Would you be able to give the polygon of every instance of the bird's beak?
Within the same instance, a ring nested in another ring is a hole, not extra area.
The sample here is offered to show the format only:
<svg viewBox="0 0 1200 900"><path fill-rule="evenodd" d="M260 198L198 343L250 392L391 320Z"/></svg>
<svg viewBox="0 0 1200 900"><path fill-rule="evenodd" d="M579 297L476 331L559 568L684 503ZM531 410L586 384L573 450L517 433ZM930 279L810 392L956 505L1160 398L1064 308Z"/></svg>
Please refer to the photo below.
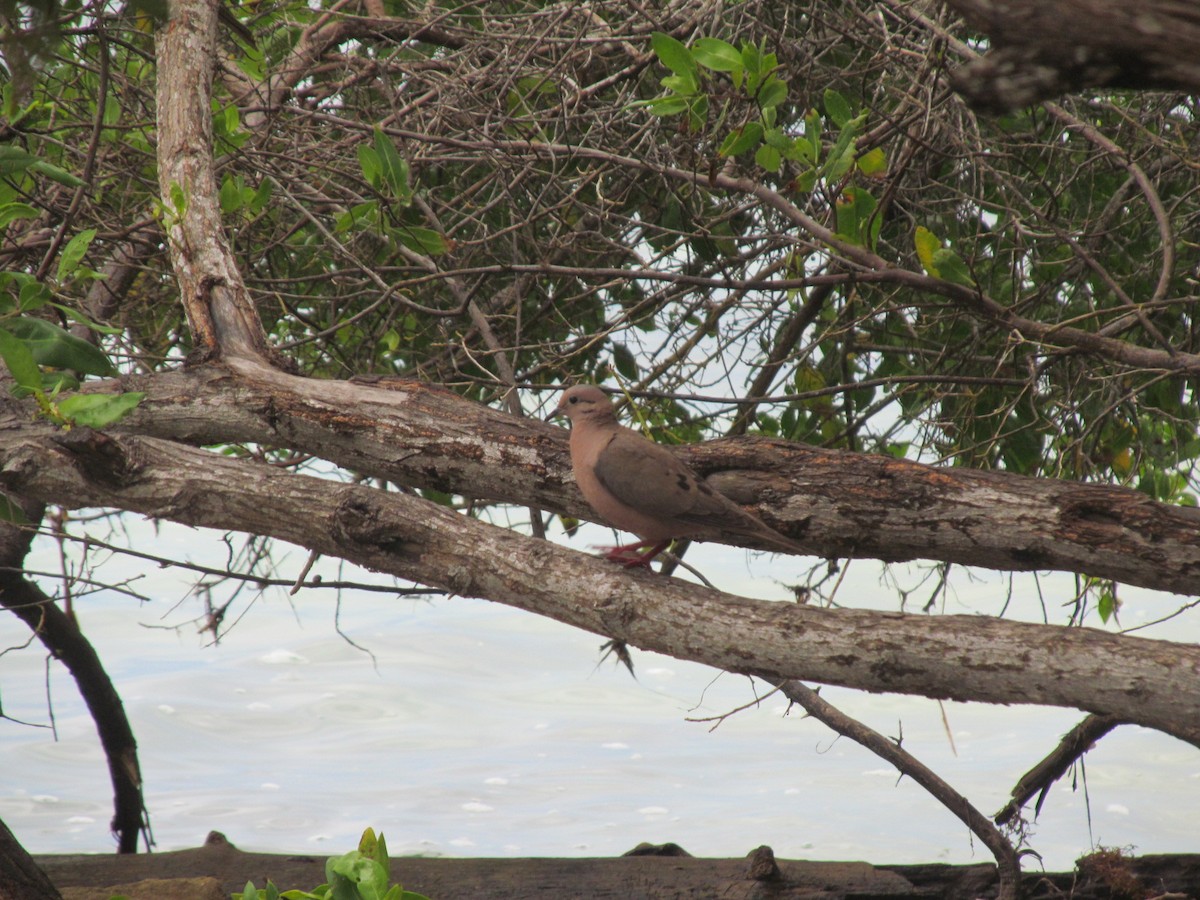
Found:
<svg viewBox="0 0 1200 900"><path fill-rule="evenodd" d="M564 415L565 411L560 404L558 405L546 416L545 421L549 422Z"/></svg>

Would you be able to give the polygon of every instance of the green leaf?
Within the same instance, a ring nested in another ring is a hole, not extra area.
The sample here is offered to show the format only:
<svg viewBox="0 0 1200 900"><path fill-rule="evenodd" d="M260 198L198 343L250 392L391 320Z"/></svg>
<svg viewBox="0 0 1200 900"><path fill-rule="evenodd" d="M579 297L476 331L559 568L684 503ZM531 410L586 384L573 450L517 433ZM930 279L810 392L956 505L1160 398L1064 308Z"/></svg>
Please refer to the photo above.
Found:
<svg viewBox="0 0 1200 900"><path fill-rule="evenodd" d="M85 182L73 174L57 166L38 160L29 167L30 171L35 172L65 186L74 188L83 186Z"/></svg>
<svg viewBox="0 0 1200 900"><path fill-rule="evenodd" d="M382 184L380 159L376 151L365 144L359 144L357 150L359 164L365 180L373 187L378 189Z"/></svg>
<svg viewBox="0 0 1200 900"><path fill-rule="evenodd" d="M779 150L767 144L763 144L757 151L755 155L755 163L765 170L773 173L778 172L782 161L782 157Z"/></svg>
<svg viewBox="0 0 1200 900"><path fill-rule="evenodd" d="M784 154L791 150L794 142L793 138L786 134L780 128L769 128L764 133L764 142Z"/></svg>
<svg viewBox="0 0 1200 900"><path fill-rule="evenodd" d="M651 44L655 53L663 64L677 75L690 78L692 84L698 84L698 71L696 61L691 51L682 43L670 35L656 31L651 34Z"/></svg>
<svg viewBox="0 0 1200 900"><path fill-rule="evenodd" d="M403 244L413 250L431 256L441 255L447 252L448 246L445 237L440 233L431 229L418 226L405 225L395 229L395 233Z"/></svg>
<svg viewBox="0 0 1200 900"><path fill-rule="evenodd" d="M854 143L865 121L865 117L861 116L847 122L842 128L835 143L822 167L822 172L828 179L836 181L846 174L855 163L855 156Z"/></svg>
<svg viewBox="0 0 1200 900"><path fill-rule="evenodd" d="M757 94L756 100L762 109L773 109L783 102L787 96L787 83L780 80L771 74Z"/></svg>
<svg viewBox="0 0 1200 900"><path fill-rule="evenodd" d="M341 233L352 230L363 230L374 227L378 221L379 201L371 200L354 206L339 216L335 223L335 233Z"/></svg>
<svg viewBox="0 0 1200 900"><path fill-rule="evenodd" d="M941 275L938 276L945 280L961 286L974 287L975 283L965 263L953 250L946 248L940 248L934 252L933 257L934 266Z"/></svg>
<svg viewBox="0 0 1200 900"><path fill-rule="evenodd" d="M13 202L0 205L0 228L3 228L12 222L18 219L30 219L37 218L39 214L38 210L29 204L18 202Z"/></svg>
<svg viewBox="0 0 1200 900"><path fill-rule="evenodd" d="M685 98L677 95L674 95L644 102L654 116L667 117L680 114L688 109L688 104Z"/></svg>
<svg viewBox="0 0 1200 900"><path fill-rule="evenodd" d="M1116 586L1112 581L1104 583L1100 591L1097 608L1102 621L1107 624L1110 618L1115 618L1121 606L1117 593Z"/></svg>
<svg viewBox="0 0 1200 900"><path fill-rule="evenodd" d="M80 232L73 237L64 248L60 257L57 272L57 279L60 284L64 283L70 279L78 269L91 244L97 233L96 229L92 228Z"/></svg>
<svg viewBox="0 0 1200 900"><path fill-rule="evenodd" d="M77 425L102 429L122 419L138 406L145 396L145 392L128 392L120 394L75 394L58 401L57 406L62 416Z"/></svg>
<svg viewBox="0 0 1200 900"><path fill-rule="evenodd" d="M749 122L729 134L723 142L719 150L719 155L723 157L737 156L757 147L763 139L764 131L762 125L757 122Z"/></svg>
<svg viewBox="0 0 1200 900"><path fill-rule="evenodd" d="M124 330L120 327L103 325L89 318L82 313L63 304L51 301L49 305L56 309L66 317L100 334L111 335L121 334Z"/></svg>
<svg viewBox="0 0 1200 900"><path fill-rule="evenodd" d="M52 399L57 396L60 392L77 390L80 385L79 380L69 372L58 370L42 371L42 391Z"/></svg>
<svg viewBox="0 0 1200 900"><path fill-rule="evenodd" d="M859 188L852 188L846 190L836 204L837 231L844 239L861 246L873 247L879 231L880 219L874 215L877 205L875 198L866 190Z"/></svg>
<svg viewBox="0 0 1200 900"><path fill-rule="evenodd" d="M28 345L22 340L5 329L0 329L0 355L17 385L31 391L40 391L42 387L41 372Z"/></svg>
<svg viewBox="0 0 1200 900"><path fill-rule="evenodd" d="M177 218L181 218L186 214L188 207L188 201L186 193L181 185L177 182L172 182L169 188L169 193L172 206L172 212Z"/></svg>
<svg viewBox="0 0 1200 900"><path fill-rule="evenodd" d="M100 376L112 376L118 373L105 354L95 346L69 333L60 327L41 319L24 316L5 323L9 332L25 344L38 364Z"/></svg>
<svg viewBox="0 0 1200 900"><path fill-rule="evenodd" d="M386 136L380 128L375 128L374 148L379 160L381 175L384 182L390 189L392 196L406 206L411 199L412 193L409 181L409 165L400 155L391 139Z"/></svg>
<svg viewBox="0 0 1200 900"><path fill-rule="evenodd" d="M18 305L21 312L35 311L50 302L52 294L48 286L27 273L22 273L25 277L18 292Z"/></svg>
<svg viewBox="0 0 1200 900"><path fill-rule="evenodd" d="M732 45L722 40L709 37L705 37L697 40L692 51L693 58L700 65L715 71L726 72L734 72L744 70L744 65L742 55L740 51Z"/></svg>
<svg viewBox="0 0 1200 900"><path fill-rule="evenodd" d="M753 44L748 42L743 44L741 54L743 67L745 71L753 77L752 83L757 84L763 73L763 59L760 50Z"/></svg>
<svg viewBox="0 0 1200 900"><path fill-rule="evenodd" d="M818 151L806 136L800 136L792 137L790 146L784 154L786 158L812 166L816 164Z"/></svg>
<svg viewBox="0 0 1200 900"><path fill-rule="evenodd" d="M836 226L836 231L839 236L853 244L863 245L860 232L861 228L861 222L858 215L858 209L850 192L846 192L835 204Z"/></svg>
<svg viewBox="0 0 1200 900"><path fill-rule="evenodd" d="M612 350L614 367L620 375L629 380L636 380L638 376L638 368L635 356L626 345L614 342Z"/></svg>
<svg viewBox="0 0 1200 900"><path fill-rule="evenodd" d="M243 199L241 176L235 176L231 174L225 174L219 193L219 201L222 213L231 214L236 212L242 207Z"/></svg>
<svg viewBox="0 0 1200 900"><path fill-rule="evenodd" d="M36 157L19 147L9 144L0 146L0 177L6 177L23 173L33 164L37 161Z"/></svg>
<svg viewBox="0 0 1200 900"><path fill-rule="evenodd" d="M252 214L257 214L263 210L268 205L273 193L273 181L269 178L264 178L249 203L250 210Z"/></svg>
<svg viewBox="0 0 1200 900"><path fill-rule="evenodd" d="M914 246L919 260L926 273L935 277L941 277L934 261L934 253L942 248L941 241L928 229L923 226L917 226L914 237Z"/></svg>
<svg viewBox="0 0 1200 900"><path fill-rule="evenodd" d="M840 128L844 128L852 119L853 115L849 104L841 94L835 90L828 88L824 92L823 99L825 111L836 125Z"/></svg>
<svg viewBox="0 0 1200 900"><path fill-rule="evenodd" d="M330 858L326 864L326 873L334 900L382 900L388 891L388 875L382 866L376 861L366 856L359 849L341 856Z"/></svg>
<svg viewBox="0 0 1200 900"><path fill-rule="evenodd" d="M888 166L886 155L882 148L876 147L858 157L857 164L859 171L868 176L885 174Z"/></svg>
<svg viewBox="0 0 1200 900"><path fill-rule="evenodd" d="M43 161L21 148L9 144L0 146L0 177L7 177L21 174L27 171L37 173L69 187L79 187L85 183L76 176L59 167Z"/></svg>

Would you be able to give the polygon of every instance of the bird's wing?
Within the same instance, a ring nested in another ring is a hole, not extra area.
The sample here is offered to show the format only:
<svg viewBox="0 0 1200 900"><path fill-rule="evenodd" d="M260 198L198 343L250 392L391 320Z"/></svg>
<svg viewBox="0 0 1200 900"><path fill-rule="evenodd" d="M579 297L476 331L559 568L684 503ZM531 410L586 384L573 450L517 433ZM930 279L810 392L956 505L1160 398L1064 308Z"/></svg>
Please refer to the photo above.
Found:
<svg viewBox="0 0 1200 900"><path fill-rule="evenodd" d="M730 517L732 505L735 517L741 510L715 491L686 466L668 449L652 442L631 431L623 429L617 432L598 456L594 471L598 480L617 500L643 514L667 521L675 521L701 526L718 528Z"/></svg>

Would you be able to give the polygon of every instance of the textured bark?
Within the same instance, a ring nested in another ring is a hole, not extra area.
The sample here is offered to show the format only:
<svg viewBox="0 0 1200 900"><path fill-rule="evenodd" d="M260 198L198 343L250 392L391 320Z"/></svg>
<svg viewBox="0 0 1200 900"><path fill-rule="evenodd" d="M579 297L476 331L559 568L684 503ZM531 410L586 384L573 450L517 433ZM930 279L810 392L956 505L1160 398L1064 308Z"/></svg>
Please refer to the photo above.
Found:
<svg viewBox="0 0 1200 900"><path fill-rule="evenodd" d="M973 616L925 616L753 601L646 573L631 573L582 554L465 517L414 496L328 481L151 438L106 435L80 428L63 435L37 425L18 432L0 422L0 487L76 507L114 507L185 523L268 535L453 593L496 600L644 648L738 672L951 699L1075 707L1155 728L1200 746L1200 647L1112 634L1092 629L1037 625Z"/></svg>
<svg viewBox="0 0 1200 900"><path fill-rule="evenodd" d="M737 438L678 448L678 453L733 499L752 505L776 528L822 557L876 558L893 561L931 559L1008 571L1057 570L1081 573L1155 589L1195 595L1200 578L1200 510L1161 504L1131 489L961 469L937 468L880 456L824 450L790 442ZM401 484L538 507L588 519L594 517L573 485L563 430L475 404L437 387L400 380L371 384L304 379L241 360L230 365L124 381L124 387L147 391L147 400L121 429L197 444L244 441L296 448L354 470Z"/></svg>
<svg viewBox="0 0 1200 900"><path fill-rule="evenodd" d="M721 897L725 900L862 900L866 898L976 898L996 896L996 868L989 864L953 865L872 866L862 862L830 862L778 859L779 879L758 880L752 867L757 851L748 859L705 859L682 856L628 854L619 858L569 859L464 859L408 857L391 860L392 877L404 887L438 900L524 900L531 897L577 897L649 900ZM325 880L325 859L304 854L280 855L241 852L214 832L204 847L135 857L48 856L37 859L65 893L75 886L92 888L87 898L108 897L100 888L148 879L218 878L226 897L252 877L260 888L268 877L282 890L308 890ZM1180 898L1200 896L1200 856L1180 854L1124 858L1125 871L1145 885L1145 897ZM1103 879L1037 871L1023 876L1024 895L1031 900L1069 897L1073 900L1111 900L1115 891Z"/></svg>
<svg viewBox="0 0 1200 900"><path fill-rule="evenodd" d="M952 86L980 109L1003 112L1083 88L1165 89L1192 92L1200 91L1200 5L1191 0L959 0L943 1L964 17L970 25L988 35L992 49L983 57L952 73Z"/></svg>
<svg viewBox="0 0 1200 900"><path fill-rule="evenodd" d="M225 237L214 168L211 101L216 52L218 3L200 0L170 4L171 17L156 35L157 83L157 150L160 191L168 212L164 219L172 264L196 348L194 354L204 359L220 355L264 356L270 355L261 322L248 294L244 281Z"/></svg>
<svg viewBox="0 0 1200 900"><path fill-rule="evenodd" d="M61 900L61 895L38 865L24 850L4 823L0 820L0 900Z"/></svg>

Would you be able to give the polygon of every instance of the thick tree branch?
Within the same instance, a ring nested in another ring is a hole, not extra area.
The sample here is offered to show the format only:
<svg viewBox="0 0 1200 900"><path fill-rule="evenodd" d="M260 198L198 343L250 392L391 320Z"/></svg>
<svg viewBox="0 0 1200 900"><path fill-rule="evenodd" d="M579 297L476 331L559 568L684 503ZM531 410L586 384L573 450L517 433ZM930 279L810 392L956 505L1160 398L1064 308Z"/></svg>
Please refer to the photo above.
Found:
<svg viewBox="0 0 1200 900"><path fill-rule="evenodd" d="M998 113L1033 104L1062 93L1088 88L1168 89L1194 93L1200 89L1200 10L1194 0L1069 0L944 0L945 4L963 16L971 26L987 34L992 47L987 54L953 73L951 85L979 109Z"/></svg>
<svg viewBox="0 0 1200 900"><path fill-rule="evenodd" d="M876 558L891 561L929 559L1010 571L1057 570L1081 573L1155 589L1194 595L1200 574L1200 510L1163 504L1131 489L957 468L937 468L888 457L824 450L791 442L740 438L676 448L682 457L740 503L755 504L771 524L822 557ZM248 442L292 447L373 477L479 498L534 506L588 519L595 517L572 484L563 430L471 403L446 390L414 381L388 380L372 384L305 379L241 360L231 365L129 379L102 389L138 389L149 396L121 429L196 444Z"/></svg>
<svg viewBox="0 0 1200 900"><path fill-rule="evenodd" d="M189 0L170 4L171 17L156 35L157 74L157 149L160 192L167 209L165 220L171 259L198 356L203 359L223 355L254 357L271 355L262 326L224 233L214 168L211 100L217 26L217 3L210 0Z"/></svg>
<svg viewBox="0 0 1200 900"><path fill-rule="evenodd" d="M632 574L599 560L468 518L414 496L324 480L150 438L105 435L77 428L63 436L42 425L19 431L0 423L0 487L20 489L34 499L84 506L114 507L181 522L268 535L401 577L457 593L502 602L641 647L736 672L751 672L774 679L802 679L868 690L919 694L949 699L1067 706L1115 716L1163 731L1200 746L1200 647L1114 635L1092 629L1037 625L975 616L921 616L748 600L651 574Z"/></svg>

